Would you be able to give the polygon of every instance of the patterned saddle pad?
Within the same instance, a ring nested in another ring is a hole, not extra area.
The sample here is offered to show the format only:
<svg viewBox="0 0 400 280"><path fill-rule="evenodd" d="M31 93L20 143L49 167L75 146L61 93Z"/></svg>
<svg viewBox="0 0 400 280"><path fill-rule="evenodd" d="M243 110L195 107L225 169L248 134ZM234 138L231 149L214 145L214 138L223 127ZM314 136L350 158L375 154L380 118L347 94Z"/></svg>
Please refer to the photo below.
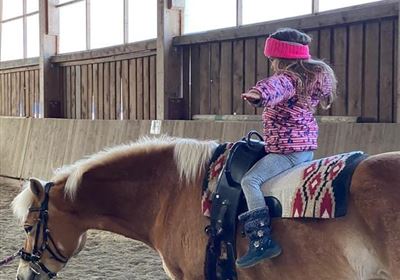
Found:
<svg viewBox="0 0 400 280"><path fill-rule="evenodd" d="M266 197L274 197L278 199L281 204L282 210L282 217L287 218L319 218L326 219L344 216L347 211L347 205L352 174L360 161L365 158L364 153L360 151L340 154L304 163L286 171L266 182L262 187L262 191Z"/></svg>
<svg viewBox="0 0 400 280"><path fill-rule="evenodd" d="M339 217L345 215L347 211L347 205L352 175L356 167L366 156L363 152L359 151L340 154L304 163L286 171L268 181L262 186L262 190L267 201L272 198L279 201L281 208L277 212L281 212L281 218L319 218L326 219ZM212 197L217 185L219 176L224 169L225 162L232 144L228 142L225 146L221 146L208 171L208 175L204 183L202 201L202 213L206 216L210 217Z"/></svg>

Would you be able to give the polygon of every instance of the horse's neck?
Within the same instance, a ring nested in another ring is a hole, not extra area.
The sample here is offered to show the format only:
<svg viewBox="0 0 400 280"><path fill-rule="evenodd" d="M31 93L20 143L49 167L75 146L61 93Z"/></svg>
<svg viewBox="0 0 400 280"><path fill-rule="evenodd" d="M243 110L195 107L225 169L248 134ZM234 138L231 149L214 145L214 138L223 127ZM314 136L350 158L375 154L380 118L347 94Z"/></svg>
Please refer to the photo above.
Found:
<svg viewBox="0 0 400 280"><path fill-rule="evenodd" d="M178 196L179 188L178 183L178 174L172 171L174 166L163 165L158 163L160 170L152 169L152 174L144 174L140 167L136 167L136 169L128 164L125 170L135 170L138 172L122 172L120 169L114 173L111 171L97 170L95 174L90 174L84 177L78 189L72 206L78 214L80 220L82 220L86 229L99 229L114 232L150 244L152 239L153 231L156 225L157 220L164 219L163 215L168 211L170 197L174 197Z"/></svg>

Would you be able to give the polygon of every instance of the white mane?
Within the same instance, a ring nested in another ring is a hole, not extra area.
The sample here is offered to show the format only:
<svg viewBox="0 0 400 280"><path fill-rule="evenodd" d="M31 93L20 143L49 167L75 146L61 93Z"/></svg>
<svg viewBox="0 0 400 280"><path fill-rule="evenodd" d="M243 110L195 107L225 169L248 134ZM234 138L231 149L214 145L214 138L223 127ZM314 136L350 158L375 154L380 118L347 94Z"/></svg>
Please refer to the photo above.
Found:
<svg viewBox="0 0 400 280"><path fill-rule="evenodd" d="M135 142L106 149L88 157L80 160L70 165L64 166L56 170L51 181L55 182L61 180L67 180L65 186L65 193L70 199L74 198L78 187L79 187L82 174L96 164L125 155L129 152L152 149L163 146L174 145L174 157L180 177L188 181L192 181L197 177L211 157L213 152L218 145L216 141L202 141L193 139L179 138L174 138L166 136L162 136L158 138L144 137ZM21 221L25 220L28 213L28 209L32 204L34 196L29 187L30 182L26 181L22 190L15 198L12 203L14 215Z"/></svg>
<svg viewBox="0 0 400 280"><path fill-rule="evenodd" d="M57 181L62 179L68 177L65 187L65 193L69 198L73 199L79 186L83 174L96 164L125 155L130 152L143 150L147 150L164 146L174 145L174 156L181 179L185 179L188 181L193 181L211 157L214 150L218 145L216 141L202 141L193 139L181 138L174 138L166 136L162 136L158 138L154 137L144 137L135 142L106 149L84 159L78 161L71 165L64 166L56 170L52 181Z"/></svg>

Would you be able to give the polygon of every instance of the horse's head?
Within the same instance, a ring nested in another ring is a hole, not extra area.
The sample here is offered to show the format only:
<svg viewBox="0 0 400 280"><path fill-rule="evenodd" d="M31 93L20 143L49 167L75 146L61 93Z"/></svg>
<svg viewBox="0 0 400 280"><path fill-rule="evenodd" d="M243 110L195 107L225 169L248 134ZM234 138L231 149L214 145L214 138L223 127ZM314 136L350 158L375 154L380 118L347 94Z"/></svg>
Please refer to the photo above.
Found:
<svg viewBox="0 0 400 280"><path fill-rule="evenodd" d="M20 280L29 279L46 280L55 277L57 272L63 268L71 257L79 252L84 246L86 239L85 231L79 227L72 209L68 210L69 207L64 198L63 191L52 183L44 182L37 179L30 179L29 186L14 199L13 204L14 211L19 218L23 221L26 238L23 247L20 252L21 260L18 268L17 279Z"/></svg>

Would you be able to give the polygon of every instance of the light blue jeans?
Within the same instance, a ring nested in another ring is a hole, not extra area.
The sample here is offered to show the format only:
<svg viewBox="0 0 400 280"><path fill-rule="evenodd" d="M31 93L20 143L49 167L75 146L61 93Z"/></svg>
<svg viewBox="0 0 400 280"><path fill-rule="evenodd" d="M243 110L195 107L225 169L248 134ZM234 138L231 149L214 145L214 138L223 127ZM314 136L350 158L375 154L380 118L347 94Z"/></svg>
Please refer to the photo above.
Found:
<svg viewBox="0 0 400 280"><path fill-rule="evenodd" d="M254 165L244 176L241 181L242 187L248 207L248 211L266 206L263 194L260 187L268 180L277 175L299 164L313 159L313 151L305 151L303 152L296 152L289 154L280 154L272 153L268 154L258 161Z"/></svg>

